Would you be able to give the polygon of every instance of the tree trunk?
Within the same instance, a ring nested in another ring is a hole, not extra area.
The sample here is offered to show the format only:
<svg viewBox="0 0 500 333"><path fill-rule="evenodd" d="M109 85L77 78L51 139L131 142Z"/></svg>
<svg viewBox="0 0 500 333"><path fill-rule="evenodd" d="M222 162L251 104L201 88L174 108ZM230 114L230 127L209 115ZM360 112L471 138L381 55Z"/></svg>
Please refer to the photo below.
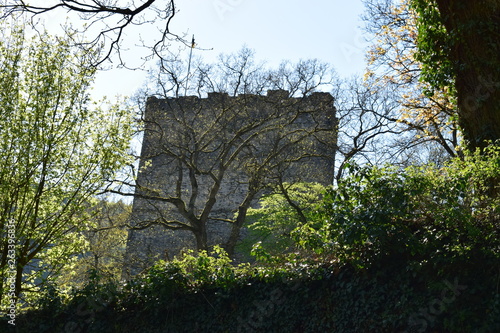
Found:
<svg viewBox="0 0 500 333"><path fill-rule="evenodd" d="M482 149L488 145L489 141L495 141L500 139L500 31L500 0L477 0L471 1L437 0L438 6L443 24L456 41L452 47L450 57L455 65L456 75L455 87L457 92L459 120L460 126L471 150L478 148Z"/></svg>
<svg viewBox="0 0 500 333"><path fill-rule="evenodd" d="M241 204L238 209L238 213L235 221L232 225L230 234L229 238L224 247L224 249L227 253L229 257L234 259L236 245L240 237L240 233L243 226L245 222L247 212L254 198L258 192L260 181L260 174L259 177L254 178L250 179L249 184L249 189L245 198Z"/></svg>
<svg viewBox="0 0 500 333"><path fill-rule="evenodd" d="M234 258L235 252L235 248L239 239L241 230L243 226L245 221L246 215L249 205L241 205L238 210L238 214L236 220L232 225L230 234L229 238L224 247L224 249L230 258Z"/></svg>
<svg viewBox="0 0 500 333"><path fill-rule="evenodd" d="M193 233L194 233L195 238L196 242L196 247L197 251L209 250L208 249L208 239L207 235L206 222L204 223L199 223L198 227L194 229Z"/></svg>

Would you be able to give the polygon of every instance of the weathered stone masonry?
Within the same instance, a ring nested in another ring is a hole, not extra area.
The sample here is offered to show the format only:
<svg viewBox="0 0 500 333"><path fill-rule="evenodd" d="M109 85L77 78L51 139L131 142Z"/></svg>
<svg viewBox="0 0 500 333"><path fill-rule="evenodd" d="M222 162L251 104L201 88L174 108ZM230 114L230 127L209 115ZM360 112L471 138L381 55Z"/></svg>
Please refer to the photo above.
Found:
<svg viewBox="0 0 500 333"><path fill-rule="evenodd" d="M182 223L189 224L185 218L188 211L197 216L201 216L211 195L216 192L209 214L206 233L208 245L225 244L231 231L229 220L233 219L251 189L259 188L252 200L254 205L270 185L280 182L316 182L326 185L332 183L337 133L333 97L327 93L316 93L300 98L289 97L285 90L269 91L267 96L251 95L242 95L231 97L223 93L210 93L207 98L189 97L158 99L153 97L148 99L144 116L145 127L136 189L131 220L131 225L146 226L148 222L168 221L171 228L180 227L177 231L154 223L145 229L129 231L126 256L131 274L135 274L156 259L168 259L176 255L184 248L197 248L192 231L182 229ZM186 208L183 214L177 207L180 201ZM166 200L153 200L146 196L170 199ZM217 179L221 180L214 191Z"/></svg>

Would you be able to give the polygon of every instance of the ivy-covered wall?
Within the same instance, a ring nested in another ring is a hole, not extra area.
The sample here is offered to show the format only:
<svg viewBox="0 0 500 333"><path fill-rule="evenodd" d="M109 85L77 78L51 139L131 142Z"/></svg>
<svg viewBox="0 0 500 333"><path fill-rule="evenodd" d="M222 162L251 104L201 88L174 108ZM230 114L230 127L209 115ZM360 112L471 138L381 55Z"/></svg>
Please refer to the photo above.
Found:
<svg viewBox="0 0 500 333"><path fill-rule="evenodd" d="M60 295L48 293L43 310L23 314L17 321L17 332L278 332L498 332L500 328L500 296L495 272L485 269L485 261L480 259L477 264L461 261L437 275L430 266L415 270L404 266L388 265L387 269L359 270L347 265L291 262L282 267L259 268L250 266L235 268L201 255L182 265L162 262L150 269L148 273L120 287L90 283L85 289L79 292L65 305L58 302Z"/></svg>

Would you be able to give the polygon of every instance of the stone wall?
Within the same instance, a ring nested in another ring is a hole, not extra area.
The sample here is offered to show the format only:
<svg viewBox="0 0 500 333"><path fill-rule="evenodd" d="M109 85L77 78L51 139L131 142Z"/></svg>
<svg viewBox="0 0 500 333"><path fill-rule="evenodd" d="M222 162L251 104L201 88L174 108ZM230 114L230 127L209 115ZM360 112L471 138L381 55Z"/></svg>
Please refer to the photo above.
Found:
<svg viewBox="0 0 500 333"><path fill-rule="evenodd" d="M278 182L316 182L327 185L332 183L336 143L336 121L332 95L325 93L316 93L300 98L289 97L287 90L268 91L267 96L253 95L242 95L231 97L223 93L210 93L206 99L191 96L165 99L148 98L144 117L145 125L142 149L132 214L130 223L139 229L129 231L126 256L130 274L135 274L156 259L170 259L185 248L197 248L192 232L185 229L191 226L189 218L207 217L207 239L209 245L220 244L227 242L235 216L247 196L255 191L256 195L251 198L254 206L262 194Z"/></svg>

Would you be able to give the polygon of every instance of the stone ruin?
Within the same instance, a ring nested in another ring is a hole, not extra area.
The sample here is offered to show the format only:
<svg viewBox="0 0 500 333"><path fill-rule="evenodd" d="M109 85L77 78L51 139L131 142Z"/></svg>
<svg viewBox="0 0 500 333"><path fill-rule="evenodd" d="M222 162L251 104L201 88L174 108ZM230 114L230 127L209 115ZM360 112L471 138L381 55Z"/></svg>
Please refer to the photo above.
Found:
<svg viewBox="0 0 500 333"><path fill-rule="evenodd" d="M235 216L241 208L250 202L254 208L259 198L277 183L314 182L326 185L332 184L335 155L337 144L337 121L332 97L329 93L317 92L301 97L290 97L287 90L269 90L266 96L245 94L232 97L225 93L209 93L207 99L191 96L162 99L151 97L147 101L144 116L144 134L130 224L137 228L129 231L126 253L127 276L136 274L158 259L171 259L185 249L196 249L198 241L190 229L190 218L206 218L206 243L210 246L217 244L226 245L234 230ZM245 235L244 224L238 231L239 240Z"/></svg>

